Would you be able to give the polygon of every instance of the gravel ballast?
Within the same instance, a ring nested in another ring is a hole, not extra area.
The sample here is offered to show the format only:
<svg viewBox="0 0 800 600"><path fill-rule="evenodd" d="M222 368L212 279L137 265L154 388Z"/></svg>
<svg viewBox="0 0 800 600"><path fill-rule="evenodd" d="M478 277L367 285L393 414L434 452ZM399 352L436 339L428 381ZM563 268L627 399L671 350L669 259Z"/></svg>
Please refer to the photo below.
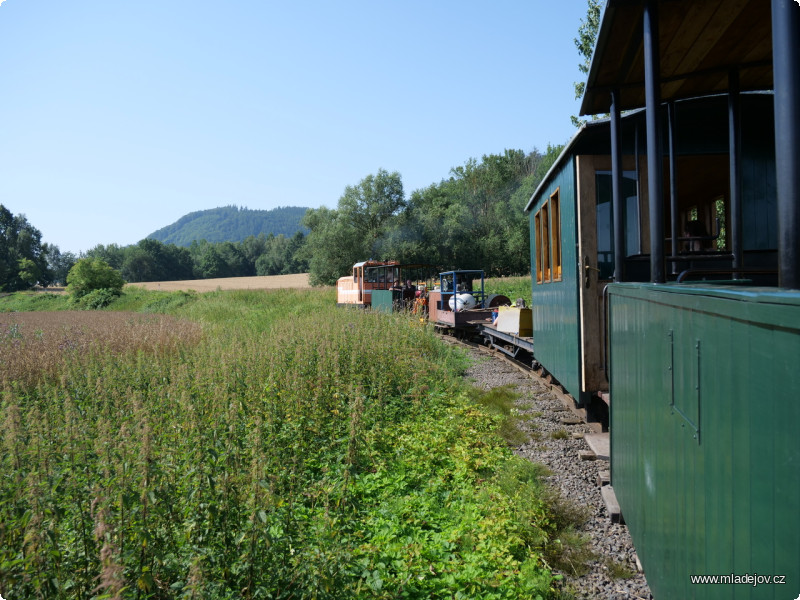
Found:
<svg viewBox="0 0 800 600"><path fill-rule="evenodd" d="M644 574L638 571L634 547L626 525L612 523L602 499L598 482L599 471L609 469L609 463L604 460L582 460L579 454L590 451L585 439L573 438L573 433L588 433L592 430L585 423L563 424L562 418L573 414L564 410L564 403L547 385L532 374L527 374L504 361L476 348L468 350L473 359L466 376L475 387L487 390L498 387L512 385L518 394L517 408L523 417L520 427L531 434L531 440L514 449L517 455L547 466L552 473L547 479L548 483L560 492L561 497L585 507L589 518L576 529L589 538L587 547L594 557L588 564L587 574L578 576L560 572L564 577L564 590L572 592L576 598L609 599L653 599Z"/></svg>

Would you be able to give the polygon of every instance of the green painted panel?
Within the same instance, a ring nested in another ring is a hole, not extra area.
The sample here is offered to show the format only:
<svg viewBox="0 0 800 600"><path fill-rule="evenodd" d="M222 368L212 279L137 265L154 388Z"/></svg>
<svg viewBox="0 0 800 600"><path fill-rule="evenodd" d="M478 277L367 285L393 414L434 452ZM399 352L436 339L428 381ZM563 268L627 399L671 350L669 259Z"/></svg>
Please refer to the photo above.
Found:
<svg viewBox="0 0 800 600"><path fill-rule="evenodd" d="M395 302L401 299L401 292L394 290L373 290L371 296L371 305L372 309L384 312L392 312Z"/></svg>
<svg viewBox="0 0 800 600"><path fill-rule="evenodd" d="M545 189L541 190L530 212L531 232L531 261L533 277L532 294L533 336L536 349L535 357L575 398L579 399L581 375L580 370L580 354L578 322L579 306L577 275L576 235L577 227L574 161L571 157L564 163ZM536 284L536 231L534 218L542 205L557 190L559 191L561 219L562 265L562 281Z"/></svg>
<svg viewBox="0 0 800 600"><path fill-rule="evenodd" d="M687 598L795 598L800 591L800 406L800 293L766 289L638 284L617 284L610 286L612 482L656 599ZM689 575L787 575L787 585L691 585Z"/></svg>

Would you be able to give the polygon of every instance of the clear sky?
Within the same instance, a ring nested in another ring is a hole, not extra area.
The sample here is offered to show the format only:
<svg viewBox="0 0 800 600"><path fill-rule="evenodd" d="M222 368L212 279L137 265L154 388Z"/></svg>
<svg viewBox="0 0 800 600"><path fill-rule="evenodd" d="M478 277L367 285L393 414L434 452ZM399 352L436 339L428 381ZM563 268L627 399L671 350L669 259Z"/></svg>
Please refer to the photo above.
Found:
<svg viewBox="0 0 800 600"><path fill-rule="evenodd" d="M505 0L286 1L260 0L137 0L0 0L0 201L14 214L24 213L46 242L77 254L100 244L132 244L190 212L232 204L258 210L284 206L335 207L345 188L382 168L401 173L406 195L447 178L451 168L507 148L529 151L568 141L574 132L569 116L579 112L572 83L582 79L574 39L587 7L586 0Z"/></svg>

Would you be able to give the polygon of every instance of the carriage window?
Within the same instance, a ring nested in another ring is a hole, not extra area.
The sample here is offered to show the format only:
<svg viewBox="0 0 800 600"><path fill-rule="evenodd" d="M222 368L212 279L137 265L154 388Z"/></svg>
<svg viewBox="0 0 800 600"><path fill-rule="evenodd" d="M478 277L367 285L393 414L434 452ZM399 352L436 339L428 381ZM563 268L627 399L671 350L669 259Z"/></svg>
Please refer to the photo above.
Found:
<svg viewBox="0 0 800 600"><path fill-rule="evenodd" d="M559 190L557 190L550 196L551 224L551 236L552 264L553 280L561 280L562 276L561 243L560 205Z"/></svg>
<svg viewBox="0 0 800 600"><path fill-rule="evenodd" d="M534 218L535 240L535 251L536 273L536 282L539 284L543 283L542 260L542 251L541 222L541 213L537 213Z"/></svg>
<svg viewBox="0 0 800 600"><path fill-rule="evenodd" d="M550 265L550 234L549 211L549 207L546 201L540 211L541 217L541 223L540 236L542 240L542 263L543 281L546 282L552 281Z"/></svg>
<svg viewBox="0 0 800 600"><path fill-rule="evenodd" d="M561 232L560 219L560 213L559 190L556 190L548 201L544 203L534 218L535 240L536 282L543 283L561 280L562 274Z"/></svg>

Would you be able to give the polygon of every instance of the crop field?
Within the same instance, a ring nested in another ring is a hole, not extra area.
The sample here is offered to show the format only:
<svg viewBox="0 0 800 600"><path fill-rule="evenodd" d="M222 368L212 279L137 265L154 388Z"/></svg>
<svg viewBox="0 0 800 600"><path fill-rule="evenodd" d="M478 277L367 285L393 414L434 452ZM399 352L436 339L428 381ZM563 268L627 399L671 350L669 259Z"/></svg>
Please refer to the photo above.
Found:
<svg viewBox="0 0 800 600"><path fill-rule="evenodd" d="M505 418L469 397L460 376L466 359L439 341L425 325L400 316L336 309L332 289L175 293L175 303L154 293L149 315L108 311L0 314L0 593L5 598L247 598L561 598L543 555L548 545L559 544L554 521L541 494L540 469L515 457L497 432ZM166 306L172 315L151 314L154 306Z"/></svg>
<svg viewBox="0 0 800 600"><path fill-rule="evenodd" d="M309 283L309 274L300 274L225 278L176 281L147 282L128 284L130 286L140 287L148 290L167 291L191 291L202 292L220 290L230 290L249 289L260 290L283 289L306 289L311 287Z"/></svg>

